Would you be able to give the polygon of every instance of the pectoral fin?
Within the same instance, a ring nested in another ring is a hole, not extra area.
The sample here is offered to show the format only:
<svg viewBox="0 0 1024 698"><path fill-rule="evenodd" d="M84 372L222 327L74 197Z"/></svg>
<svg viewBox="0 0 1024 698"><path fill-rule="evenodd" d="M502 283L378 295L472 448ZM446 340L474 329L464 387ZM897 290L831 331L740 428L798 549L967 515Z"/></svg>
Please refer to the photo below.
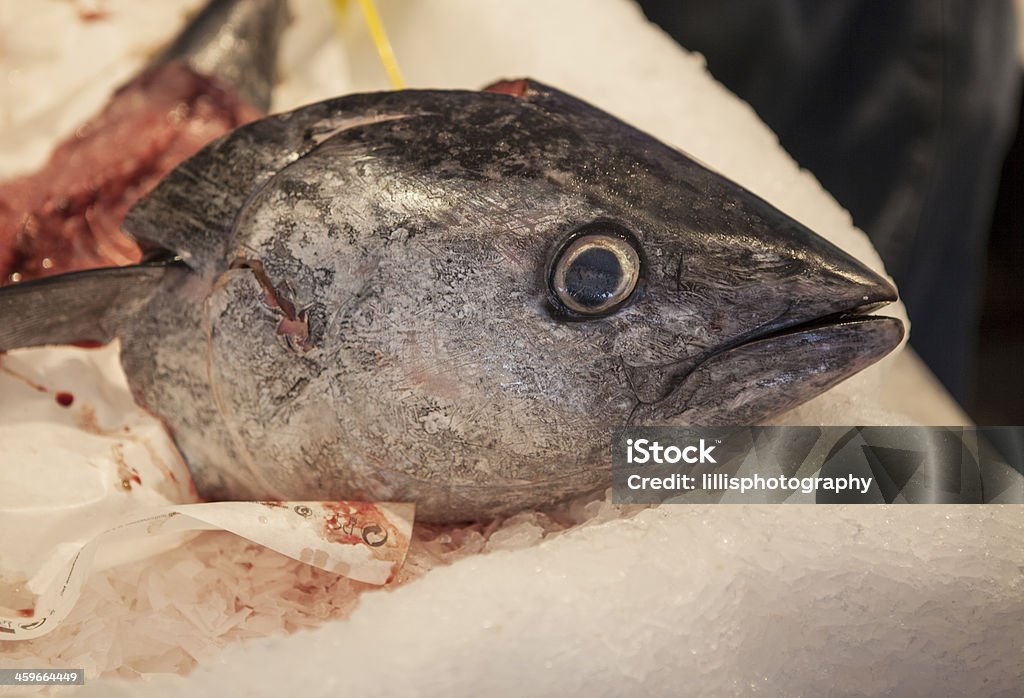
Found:
<svg viewBox="0 0 1024 698"><path fill-rule="evenodd" d="M91 342L107 343L115 337L122 322L131 316L140 303L149 297L169 269L183 266L178 262L160 262L121 267L104 268L70 273L8 286L0 289L0 351L23 347Z"/></svg>

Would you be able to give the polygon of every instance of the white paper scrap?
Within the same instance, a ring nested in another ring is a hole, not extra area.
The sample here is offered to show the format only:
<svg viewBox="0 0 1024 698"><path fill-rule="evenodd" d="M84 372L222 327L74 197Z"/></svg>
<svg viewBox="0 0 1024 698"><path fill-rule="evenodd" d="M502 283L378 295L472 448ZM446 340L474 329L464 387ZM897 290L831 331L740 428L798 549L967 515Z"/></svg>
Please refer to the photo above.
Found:
<svg viewBox="0 0 1024 698"><path fill-rule="evenodd" d="M88 572L160 552L181 543L183 534L205 530L226 530L311 565L370 584L388 583L406 558L414 516L413 504L338 502L199 502L188 470L159 421L135 405L119 366L117 343L98 348L51 347L0 353L0 640L32 639L55 629L73 608Z"/></svg>

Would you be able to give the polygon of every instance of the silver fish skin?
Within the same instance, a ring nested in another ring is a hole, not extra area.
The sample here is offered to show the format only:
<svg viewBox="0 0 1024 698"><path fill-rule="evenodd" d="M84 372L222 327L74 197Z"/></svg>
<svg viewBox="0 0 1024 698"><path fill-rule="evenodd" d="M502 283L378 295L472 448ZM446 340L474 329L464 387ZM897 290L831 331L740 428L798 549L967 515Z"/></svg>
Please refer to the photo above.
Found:
<svg viewBox="0 0 1024 698"><path fill-rule="evenodd" d="M128 214L125 230L174 257L125 270L101 270L0 290L0 317L13 320L0 329L0 348L83 339L122 339L122 363L138 401L166 422L190 467L201 495L217 499L360 499L416 502L419 518L430 521L483 519L544 506L609 485L611 429L626 424L751 424L770 418L819 394L889 353L904 337L900 320L865 314L896 299L896 289L881 276L742 187L612 116L549 86L523 80L509 93L418 90L353 95L305 107L239 128L180 166ZM66 309L58 321L47 320L56 304Z"/></svg>

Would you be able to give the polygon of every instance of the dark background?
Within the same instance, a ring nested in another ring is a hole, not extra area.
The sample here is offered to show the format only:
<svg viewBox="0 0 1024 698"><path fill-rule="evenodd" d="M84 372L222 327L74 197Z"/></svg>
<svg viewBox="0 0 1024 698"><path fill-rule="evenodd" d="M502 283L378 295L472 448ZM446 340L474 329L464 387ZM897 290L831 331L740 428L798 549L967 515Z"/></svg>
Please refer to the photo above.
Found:
<svg viewBox="0 0 1024 698"><path fill-rule="evenodd" d="M1021 127L1021 68L1013 0L638 0L645 13L687 49L702 53L713 76L750 104L779 137L782 146L852 214L855 224L868 233L897 283L911 320L911 345L978 424L1024 424L1024 241L1021 196L1024 191L1024 138Z"/></svg>
<svg viewBox="0 0 1024 698"><path fill-rule="evenodd" d="M998 195L990 232L984 294L979 335L973 399L969 406L971 416L979 424L1024 425L1024 200L1024 100L1021 101L1015 139L1002 167Z"/></svg>

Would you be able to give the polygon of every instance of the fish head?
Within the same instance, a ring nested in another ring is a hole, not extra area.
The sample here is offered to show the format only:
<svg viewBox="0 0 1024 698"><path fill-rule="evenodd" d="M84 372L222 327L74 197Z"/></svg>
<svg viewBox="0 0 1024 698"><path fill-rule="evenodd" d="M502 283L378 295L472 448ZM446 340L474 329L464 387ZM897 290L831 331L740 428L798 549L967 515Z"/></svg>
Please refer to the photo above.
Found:
<svg viewBox="0 0 1024 698"><path fill-rule="evenodd" d="M611 428L625 424L709 424L757 422L801 403L881 357L903 338L900 321L862 314L897 297L889 282L754 195L674 149L567 94L526 80L498 92L412 91L354 98L304 131L308 147L249 194L232 224L229 252L204 305L207 357L214 400L262 495L294 498L355 497L414 500L427 519L478 518L547 503L606 484Z"/></svg>

